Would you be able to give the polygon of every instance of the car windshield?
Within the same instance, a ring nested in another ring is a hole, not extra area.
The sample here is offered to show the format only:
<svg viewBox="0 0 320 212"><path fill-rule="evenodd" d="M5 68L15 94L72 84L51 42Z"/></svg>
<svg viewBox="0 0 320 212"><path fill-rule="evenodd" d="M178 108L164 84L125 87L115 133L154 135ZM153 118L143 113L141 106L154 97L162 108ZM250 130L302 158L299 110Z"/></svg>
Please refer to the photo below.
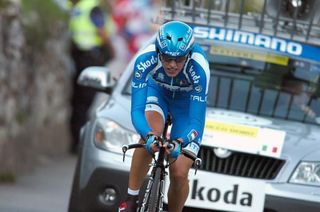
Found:
<svg viewBox="0 0 320 212"><path fill-rule="evenodd" d="M297 59L289 58L285 56L268 54L269 55L259 55L259 52L250 52L240 53L236 51L213 49L211 48L209 56L211 75L210 87L208 97L208 106L212 107L244 112L267 117L272 117L301 122L316 123L317 118L320 114L320 101L319 103L320 87L319 82L320 68L320 64L310 61L304 61Z"/></svg>
<svg viewBox="0 0 320 212"><path fill-rule="evenodd" d="M211 74L210 84L207 101L207 105L211 107L243 112L260 116L278 118L287 120L317 124L316 118L320 116L320 102L318 97L320 96L320 64L312 61L304 61L279 55L259 55L259 52L253 53L244 52L238 53L234 51L227 50L216 49L212 50L212 46L209 48L204 47L207 52ZM129 95L131 94L130 80L123 93Z"/></svg>

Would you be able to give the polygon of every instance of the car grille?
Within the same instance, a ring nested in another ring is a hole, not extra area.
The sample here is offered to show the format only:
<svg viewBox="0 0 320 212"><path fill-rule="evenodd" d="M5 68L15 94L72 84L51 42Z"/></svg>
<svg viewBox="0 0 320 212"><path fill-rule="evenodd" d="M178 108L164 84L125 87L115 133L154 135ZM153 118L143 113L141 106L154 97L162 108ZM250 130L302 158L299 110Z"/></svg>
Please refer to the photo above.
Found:
<svg viewBox="0 0 320 212"><path fill-rule="evenodd" d="M251 178L270 180L275 178L281 169L285 162L286 161L278 159L262 156L256 155L237 152L233 152L229 157L225 158L221 158L217 157L211 147L202 146L198 156L200 156L202 160L202 164L199 170L209 171L212 172L230 175Z"/></svg>

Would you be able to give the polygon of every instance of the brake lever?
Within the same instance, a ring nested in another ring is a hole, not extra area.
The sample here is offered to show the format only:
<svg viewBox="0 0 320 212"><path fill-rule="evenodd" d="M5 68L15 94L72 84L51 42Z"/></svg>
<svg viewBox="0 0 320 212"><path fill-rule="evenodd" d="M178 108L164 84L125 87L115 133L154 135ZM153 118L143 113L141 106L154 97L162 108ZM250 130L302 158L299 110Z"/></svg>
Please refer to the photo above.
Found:
<svg viewBox="0 0 320 212"><path fill-rule="evenodd" d="M123 163L125 160L125 156L126 152L129 148L129 146L128 145L124 145L122 146L123 156Z"/></svg>
<svg viewBox="0 0 320 212"><path fill-rule="evenodd" d="M202 162L201 158L196 158L194 162L195 172L195 176L199 167L200 169L200 167L202 163Z"/></svg>

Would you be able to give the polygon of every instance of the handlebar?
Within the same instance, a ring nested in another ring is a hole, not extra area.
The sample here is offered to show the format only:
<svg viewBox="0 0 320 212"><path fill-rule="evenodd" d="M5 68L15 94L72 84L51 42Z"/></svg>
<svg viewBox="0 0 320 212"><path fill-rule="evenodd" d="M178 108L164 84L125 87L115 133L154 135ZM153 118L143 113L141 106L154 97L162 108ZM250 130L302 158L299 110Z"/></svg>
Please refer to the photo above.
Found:
<svg viewBox="0 0 320 212"><path fill-rule="evenodd" d="M138 144L140 143L137 144L123 145L122 148L123 153L125 154L127 150L135 148L141 148L145 147L145 144Z"/></svg>
<svg viewBox="0 0 320 212"><path fill-rule="evenodd" d="M196 175L197 170L202 164L202 160L195 155L189 152L190 151L185 151L183 148L181 151L181 155L182 154L190 159L194 162L195 173ZM140 148L145 148L146 145L145 144L141 144L137 143L137 144L124 145L122 146L123 156L123 162L125 159L125 154L129 149ZM174 146L172 143L169 143L167 146L168 150L173 150Z"/></svg>
<svg viewBox="0 0 320 212"><path fill-rule="evenodd" d="M195 175L198 169L202 165L202 161L200 157L199 159L195 154L191 153L190 152L183 149L182 149L181 153L190 159L193 160L194 164L195 171Z"/></svg>
<svg viewBox="0 0 320 212"><path fill-rule="evenodd" d="M122 146L123 158L123 163L125 160L125 156L126 152L130 149L137 148L144 148L145 146L145 144L141 144L137 143L137 144L124 145Z"/></svg>

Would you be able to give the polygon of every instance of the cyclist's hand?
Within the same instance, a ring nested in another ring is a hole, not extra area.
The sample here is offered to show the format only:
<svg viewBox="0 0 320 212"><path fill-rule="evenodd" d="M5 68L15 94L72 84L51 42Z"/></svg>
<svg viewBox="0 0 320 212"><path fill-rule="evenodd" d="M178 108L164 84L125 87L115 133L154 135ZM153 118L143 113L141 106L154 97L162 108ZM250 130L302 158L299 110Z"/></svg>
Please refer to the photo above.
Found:
<svg viewBox="0 0 320 212"><path fill-rule="evenodd" d="M159 137L155 135L151 134L147 135L146 143L146 147L145 147L148 152L152 154L155 152L159 151Z"/></svg>
<svg viewBox="0 0 320 212"><path fill-rule="evenodd" d="M177 140L171 140L168 145L170 146L168 147L170 152L170 155L171 157L177 159L181 152L181 142Z"/></svg>

